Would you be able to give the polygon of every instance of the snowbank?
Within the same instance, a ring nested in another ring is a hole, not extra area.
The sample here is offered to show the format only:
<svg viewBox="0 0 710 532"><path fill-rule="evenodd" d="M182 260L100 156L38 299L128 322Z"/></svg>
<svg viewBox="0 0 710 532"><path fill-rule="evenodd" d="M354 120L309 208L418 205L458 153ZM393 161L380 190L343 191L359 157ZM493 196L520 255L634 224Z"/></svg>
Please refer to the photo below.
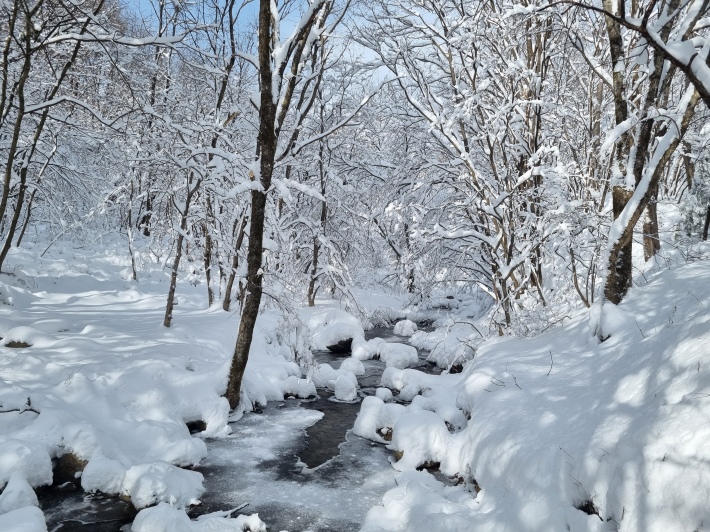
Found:
<svg viewBox="0 0 710 532"><path fill-rule="evenodd" d="M161 326L167 288L165 273L143 273L139 283L123 280L119 271L127 265L110 252L49 258L53 252L64 252L58 243L44 259L23 250L13 250L8 259L15 274L13 282L26 278L22 286L0 285L6 305L0 305L0 335L5 346L0 361L0 466L0 530L10 530L24 519L29 530L45 529L42 514L28 489L53 482L52 461L68 454L77 471L71 473L84 490L129 497L137 509L166 501L179 509L197 503L204 487L201 474L185 469L198 465L206 455L205 438L224 438L232 432L228 422L257 405L287 396L315 397L315 384L302 376L301 361L305 366L310 355L305 327L285 320L279 311L268 311L259 316L244 380L241 409L233 414L223 394L238 326L238 317L215 308L205 309L204 289L180 281L178 288L180 303L175 312L171 329ZM204 431L192 436L185 423L200 421Z"/></svg>
<svg viewBox="0 0 710 532"><path fill-rule="evenodd" d="M414 370L386 369L382 384L399 390L419 389L421 393L396 421L391 447L404 453L394 467L410 472L427 461L438 461L443 475L464 480L462 485L448 487L424 473L400 477L399 486L384 497L382 506L370 511L362 531L406 530L547 531L551 530L649 532L701 530L710 520L710 399L710 320L705 302L710 300L710 264L698 262L661 273L646 286L633 289L622 304L603 316L613 335L601 345L591 334L587 311L534 339L496 339L479 346L477 357L446 397L444 388L436 389L436 380L457 376L423 377ZM366 401L362 406L361 434L371 438L383 404ZM459 427L445 421L444 404L471 419ZM426 406L427 412L411 412Z"/></svg>

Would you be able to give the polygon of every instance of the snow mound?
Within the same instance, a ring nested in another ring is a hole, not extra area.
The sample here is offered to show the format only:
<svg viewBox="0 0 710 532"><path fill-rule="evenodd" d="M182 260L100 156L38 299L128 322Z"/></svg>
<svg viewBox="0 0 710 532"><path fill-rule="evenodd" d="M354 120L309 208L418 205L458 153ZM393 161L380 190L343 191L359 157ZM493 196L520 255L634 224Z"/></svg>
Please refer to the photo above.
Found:
<svg viewBox="0 0 710 532"><path fill-rule="evenodd" d="M47 528L44 516L41 510L34 506L27 506L22 508L0 515L0 529L3 532L47 532Z"/></svg>
<svg viewBox="0 0 710 532"><path fill-rule="evenodd" d="M388 388L384 388L380 387L381 388L377 388L375 396L380 399L385 403L394 401L393 400L393 396L392 392Z"/></svg>
<svg viewBox="0 0 710 532"><path fill-rule="evenodd" d="M416 332L418 328L416 323L410 320L403 320L398 322L394 325L393 332L396 335L408 337L412 336Z"/></svg>
<svg viewBox="0 0 710 532"><path fill-rule="evenodd" d="M400 470L414 469L428 463L439 463L446 457L451 438L449 432L443 419L438 415L430 411L423 410L414 412L407 412L399 418L393 428L392 440L389 448L403 453L402 458L393 465L396 469Z"/></svg>
<svg viewBox="0 0 710 532"><path fill-rule="evenodd" d="M454 365L461 365L473 359L476 353L475 348L481 341L481 337L472 324L456 322L452 318L447 318L435 323L438 328L432 332L416 331L409 340L410 344L418 348L429 352L427 361L435 363L438 367L446 369Z"/></svg>
<svg viewBox="0 0 710 532"><path fill-rule="evenodd" d="M363 335L359 335L354 337L351 348L352 353L352 357L362 361L372 359L378 356L378 350L380 345L387 342L381 338L374 338L369 340L365 340Z"/></svg>
<svg viewBox="0 0 710 532"><path fill-rule="evenodd" d="M358 385L357 378L352 372L344 369L335 369L328 364L324 364L319 365L314 371L312 376L312 380L316 387L323 388L335 389L335 383L341 376L347 379L357 389Z"/></svg>
<svg viewBox="0 0 710 532"><path fill-rule="evenodd" d="M383 443L386 441L380 432L383 429L392 429L399 418L406 410L405 406L397 403L386 403L378 397L374 396L369 396L364 398L359 412L353 427L353 433L364 438Z"/></svg>
<svg viewBox="0 0 710 532"><path fill-rule="evenodd" d="M10 479L5 488L0 496L0 515L29 506L38 506L38 501L35 493L31 485L19 474L15 472Z"/></svg>
<svg viewBox="0 0 710 532"><path fill-rule="evenodd" d="M166 503L161 503L154 507L145 509L138 513L131 527L131 532L260 532L266 532L266 525L259 519L257 514L247 516L241 515L235 518L228 518L221 515L210 514L202 516L196 521L192 521L184 512Z"/></svg>
<svg viewBox="0 0 710 532"><path fill-rule="evenodd" d="M340 369L350 372L357 376L364 375L365 373L365 368L362 362L356 358L348 357L341 362Z"/></svg>
<svg viewBox="0 0 710 532"><path fill-rule="evenodd" d="M315 350L325 350L329 346L334 345L344 340L353 339L358 336L364 337L364 330L359 320L354 316L342 310L336 309L330 309L322 313L314 314L308 322L308 326L312 332L311 344L311 348Z"/></svg>
<svg viewBox="0 0 710 532"><path fill-rule="evenodd" d="M378 352L381 360L385 362L387 368L391 367L403 369L415 366L419 363L418 353L416 348L406 344L398 343L383 343L378 346Z"/></svg>
<svg viewBox="0 0 710 532"><path fill-rule="evenodd" d="M138 509L149 507L161 502L166 502L181 509L199 503L199 498L203 491L202 481L203 477L201 473L178 468L166 462L154 462L154 463L132 466L125 474L122 485L122 494L130 497L132 504Z"/></svg>
<svg viewBox="0 0 710 532"><path fill-rule="evenodd" d="M0 442L0 486L4 486L14 474L25 480L33 487L51 484L53 479L51 459L47 450L43 445L17 439L11 439Z"/></svg>
<svg viewBox="0 0 710 532"><path fill-rule="evenodd" d="M284 396L291 396L304 399L314 397L317 395L315 384L311 380L301 379L293 375L281 382L282 392Z"/></svg>
<svg viewBox="0 0 710 532"><path fill-rule="evenodd" d="M52 345L56 340L49 335L35 328L27 326L19 326L11 329L7 332L2 341L4 346L9 346L26 345L38 347L46 347Z"/></svg>
<svg viewBox="0 0 710 532"><path fill-rule="evenodd" d="M334 389L336 400L344 402L354 402L357 398L357 386L353 384L352 380L345 375L340 375L335 382Z"/></svg>
<svg viewBox="0 0 710 532"><path fill-rule="evenodd" d="M368 512L360 532L397 532L405 530L409 532L429 532L433 531L462 532L471 532L471 521L474 509L478 508L480 502L464 489L459 487L447 486L437 481L428 472L408 471L397 475L398 487L388 492L383 499L383 505L374 507ZM486 529L493 532L496 528Z"/></svg>

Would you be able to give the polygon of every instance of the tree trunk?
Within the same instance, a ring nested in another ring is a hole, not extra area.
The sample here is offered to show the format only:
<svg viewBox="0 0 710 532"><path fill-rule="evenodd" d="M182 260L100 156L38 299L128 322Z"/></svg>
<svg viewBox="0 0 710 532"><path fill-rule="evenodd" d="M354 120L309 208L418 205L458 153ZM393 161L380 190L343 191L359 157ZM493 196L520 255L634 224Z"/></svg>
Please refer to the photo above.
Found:
<svg viewBox="0 0 710 532"><path fill-rule="evenodd" d="M313 251L312 267L311 271L307 297L309 307L315 307L315 299L317 291L316 283L317 281L318 261L320 248L320 244L318 239L318 235L314 236Z"/></svg>
<svg viewBox="0 0 710 532"><path fill-rule="evenodd" d="M247 291L241 318L226 391L226 396L232 409L236 409L240 402L242 381L248 358L254 330L262 295L262 281L263 238L267 198L266 193L271 185L277 141L275 129L276 119L276 105L272 85L271 54L273 23L270 0L260 0L259 11L258 54L260 86L259 130L257 142L259 161L261 190L252 190L249 238L247 256Z"/></svg>
<svg viewBox="0 0 710 532"><path fill-rule="evenodd" d="M608 265L608 272L604 292L605 299L614 304L619 304L627 292L631 285L632 277L632 247L633 239L630 238L626 240L620 238L613 246L610 253ZM614 219L617 219L633 194L633 191L621 186L615 186L612 191L613 213Z"/></svg>
<svg viewBox="0 0 710 532"><path fill-rule="evenodd" d="M176 288L177 277L183 249L184 236L187 230L189 209L193 196L201 184L201 180L197 180L194 188L190 189L190 184L188 179L186 200L184 210L181 214L181 222L180 226L181 230L178 235L176 255L173 264L171 272L171 279L166 306L166 310L163 324L166 328L171 326L172 314L174 306L174 300Z"/></svg>
<svg viewBox="0 0 710 532"><path fill-rule="evenodd" d="M231 301L231 295L236 274L239 263L238 253L241 248L246 231L246 226L248 222L248 218L244 215L241 225L233 253L231 264L231 270L226 284L223 302L223 311L230 311Z"/></svg>
<svg viewBox="0 0 710 532"><path fill-rule="evenodd" d="M182 253L183 241L184 239L182 231L178 236L176 254L171 271L171 277L163 325L169 328L171 324L176 287L177 276ZM181 225L184 231L186 227L186 223ZM183 217L183 221L185 221L187 217Z"/></svg>
<svg viewBox="0 0 710 532"><path fill-rule="evenodd" d="M708 231L710 227L710 203L707 208L704 226L702 236L702 241L706 241L708 237Z"/></svg>
<svg viewBox="0 0 710 532"><path fill-rule="evenodd" d="M651 196L649 203L646 209L643 227L643 235L644 255L646 262L656 255L660 249L659 227L658 222L657 204L658 184L655 189L648 192Z"/></svg>

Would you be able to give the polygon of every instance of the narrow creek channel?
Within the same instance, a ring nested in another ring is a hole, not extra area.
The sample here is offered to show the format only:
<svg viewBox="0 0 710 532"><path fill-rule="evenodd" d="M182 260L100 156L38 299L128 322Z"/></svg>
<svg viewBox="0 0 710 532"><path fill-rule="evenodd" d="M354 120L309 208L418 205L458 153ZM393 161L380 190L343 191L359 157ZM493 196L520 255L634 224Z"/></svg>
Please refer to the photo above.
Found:
<svg viewBox="0 0 710 532"><path fill-rule="evenodd" d="M389 453L384 447L354 435L350 430L360 409L360 400L354 403L332 402L333 393L326 389L318 389L319 398L312 400L289 399L270 403L260 411L246 414L239 422L232 424L233 437L221 440L207 440L208 454L198 469L205 477L202 504L189 512L192 517L242 507L238 513L258 513L270 531L309 532L349 532L358 530L369 508L379 503L384 493L395 486ZM50 532L116 532L128 530L135 514L130 505L117 499L89 496L78 489L63 491L52 488L41 495L40 500ZM366 373L359 377L359 398L374 394L386 365L378 360L364 361ZM367 331L366 338L380 337L389 342L406 342L406 338L394 335L391 328L378 327ZM344 358L329 352L314 352L317 362L330 364L337 369ZM432 372L434 368L425 361L426 353L420 353L420 370Z"/></svg>

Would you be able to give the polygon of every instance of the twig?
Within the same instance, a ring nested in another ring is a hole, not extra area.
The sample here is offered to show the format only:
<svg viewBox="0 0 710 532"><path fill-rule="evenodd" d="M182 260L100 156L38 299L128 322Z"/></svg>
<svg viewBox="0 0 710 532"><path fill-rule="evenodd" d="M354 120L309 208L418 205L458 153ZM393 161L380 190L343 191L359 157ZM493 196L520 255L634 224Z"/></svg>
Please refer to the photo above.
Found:
<svg viewBox="0 0 710 532"><path fill-rule="evenodd" d="M691 291L688 291L688 295L689 294L696 299L701 306L705 306L704 305Z"/></svg>
<svg viewBox="0 0 710 532"><path fill-rule="evenodd" d="M514 382L516 386L517 387L522 390L522 388L518 385L516 377L513 375L512 374L514 381Z"/></svg>
<svg viewBox="0 0 710 532"><path fill-rule="evenodd" d="M549 376L551 373L553 366L553 359L551 349L549 353L550 354L551 364L549 369L546 375L547 376Z"/></svg>
<svg viewBox="0 0 710 532"><path fill-rule="evenodd" d="M636 319L635 322L641 334L644 339L646 338L637 321Z"/></svg>
<svg viewBox="0 0 710 532"><path fill-rule="evenodd" d="M27 401L27 407L25 408L21 408L5 410L0 410L0 413L6 413L17 412L21 413L26 412L31 412L35 413L39 415L40 413L39 411L33 408L32 407L30 398L28 398Z"/></svg>

